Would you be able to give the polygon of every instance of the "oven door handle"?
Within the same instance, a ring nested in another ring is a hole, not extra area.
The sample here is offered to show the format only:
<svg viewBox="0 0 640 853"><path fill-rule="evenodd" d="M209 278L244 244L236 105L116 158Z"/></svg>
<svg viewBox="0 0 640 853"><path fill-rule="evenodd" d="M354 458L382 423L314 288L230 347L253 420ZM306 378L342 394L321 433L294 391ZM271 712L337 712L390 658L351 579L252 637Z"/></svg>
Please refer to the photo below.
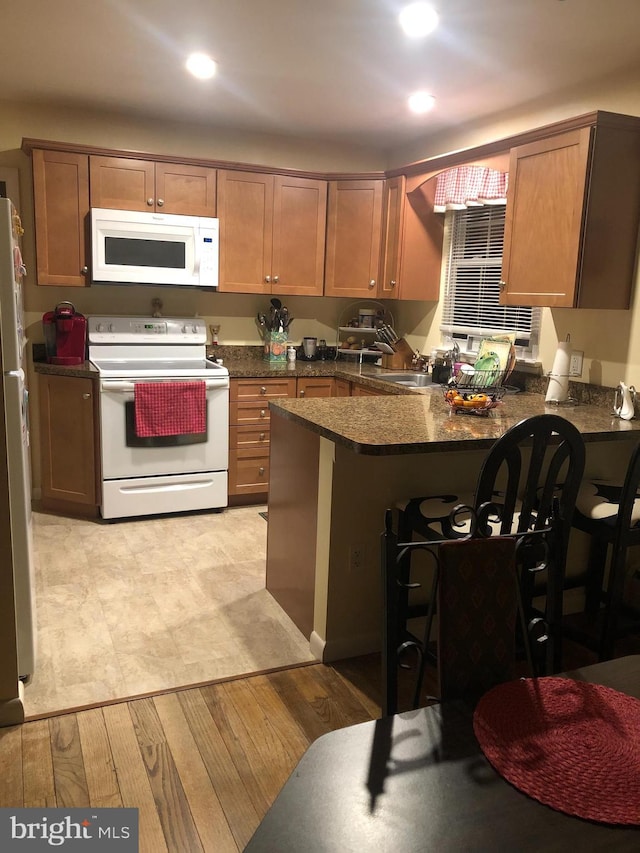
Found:
<svg viewBox="0 0 640 853"><path fill-rule="evenodd" d="M127 393L133 393L136 384L140 384L140 380L134 381L109 380L109 381L102 380L100 387L101 392L109 392L113 391ZM192 380L195 381L204 381L206 386L206 390L228 388L229 384L227 378L217 378L209 380ZM147 380L155 382L159 380Z"/></svg>

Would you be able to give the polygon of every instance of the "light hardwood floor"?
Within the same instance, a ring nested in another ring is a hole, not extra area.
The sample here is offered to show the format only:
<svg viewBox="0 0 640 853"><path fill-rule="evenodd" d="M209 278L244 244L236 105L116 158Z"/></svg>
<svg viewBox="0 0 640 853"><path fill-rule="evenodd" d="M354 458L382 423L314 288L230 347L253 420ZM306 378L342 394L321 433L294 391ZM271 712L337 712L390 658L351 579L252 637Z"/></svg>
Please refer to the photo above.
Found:
<svg viewBox="0 0 640 853"><path fill-rule="evenodd" d="M34 534L38 636L37 668L32 682L25 687L26 712L29 717L311 661L308 642L265 589L266 522L259 514L264 506L230 508L221 513L204 513L107 523L93 520L71 519L35 511Z"/></svg>
<svg viewBox="0 0 640 853"><path fill-rule="evenodd" d="M264 674L34 721L0 731L0 807L138 807L141 853L210 851L214 853L242 850L273 800L310 743L326 732L380 716L377 692L378 664L375 658L370 662L345 662L343 670L317 663L268 674Z"/></svg>

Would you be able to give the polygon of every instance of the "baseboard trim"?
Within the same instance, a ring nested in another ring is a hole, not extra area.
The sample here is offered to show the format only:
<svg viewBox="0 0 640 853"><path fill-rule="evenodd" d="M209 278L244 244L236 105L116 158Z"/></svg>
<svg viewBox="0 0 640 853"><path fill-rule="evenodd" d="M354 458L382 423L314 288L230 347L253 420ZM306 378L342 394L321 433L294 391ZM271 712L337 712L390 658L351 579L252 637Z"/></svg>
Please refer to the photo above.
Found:
<svg viewBox="0 0 640 853"><path fill-rule="evenodd" d="M328 641L322 638L314 630L310 637L310 651L316 658L324 663L328 663L340 660L369 654L380 651L380 637L379 633Z"/></svg>

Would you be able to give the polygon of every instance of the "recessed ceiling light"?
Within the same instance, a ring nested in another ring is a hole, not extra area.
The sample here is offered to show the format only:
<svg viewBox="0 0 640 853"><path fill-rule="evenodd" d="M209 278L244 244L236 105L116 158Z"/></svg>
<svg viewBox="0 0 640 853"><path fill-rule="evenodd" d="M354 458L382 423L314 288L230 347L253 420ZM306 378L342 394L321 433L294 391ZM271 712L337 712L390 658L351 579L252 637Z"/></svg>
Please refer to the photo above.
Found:
<svg viewBox="0 0 640 853"><path fill-rule="evenodd" d="M215 75L217 67L217 63L204 53L193 53L187 58L186 65L187 70L196 77L200 79L209 79Z"/></svg>
<svg viewBox="0 0 640 853"><path fill-rule="evenodd" d="M411 111L417 114L422 114L431 110L435 104L435 96L423 91L417 91L408 98L408 106Z"/></svg>
<svg viewBox="0 0 640 853"><path fill-rule="evenodd" d="M439 21L439 17L434 7L427 3L423 2L415 2L405 7L399 14L399 21L402 28L407 35L411 37L422 37L427 35L435 29Z"/></svg>

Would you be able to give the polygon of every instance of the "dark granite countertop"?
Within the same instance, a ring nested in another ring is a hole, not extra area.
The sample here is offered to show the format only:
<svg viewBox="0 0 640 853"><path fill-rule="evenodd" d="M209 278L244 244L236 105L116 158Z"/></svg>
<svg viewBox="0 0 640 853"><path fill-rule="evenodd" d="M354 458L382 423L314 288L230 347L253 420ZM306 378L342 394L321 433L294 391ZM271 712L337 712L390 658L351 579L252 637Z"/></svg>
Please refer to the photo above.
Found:
<svg viewBox="0 0 640 853"><path fill-rule="evenodd" d="M384 381L385 374L396 373L370 364L359 364L345 360L306 362L298 359L294 364L274 364L255 357L238 357L236 347L232 352L226 352L223 361L232 378L320 377L335 376L387 394L376 397L360 397L285 399L269 402L274 414L290 419L321 435L358 453L373 455L389 455L438 452L462 448L461 442L467 442L466 449L486 449L510 427L525 417L546 412L557 413L572 421L583 434L585 441L608 441L640 436L640 419L622 421L611 416L609 403L610 391L586 385L582 403L574 406L556 406L544 404L544 378L538 390L506 395L501 405L485 416L450 413L440 388L410 388ZM87 361L78 366L65 366L34 362L35 372L96 379L99 372Z"/></svg>
<svg viewBox="0 0 640 853"><path fill-rule="evenodd" d="M585 442L620 440L632 437L640 438L640 420L622 421L611 416L606 408L593 405L559 406L547 405L541 395L527 392L506 396L503 403L486 415L451 413L441 393L434 390L410 395L396 396L275 400L270 402L271 414L289 419L357 453L372 455L391 455L440 452L458 449L487 449L508 429L524 418L541 413L559 414L574 423L583 435Z"/></svg>

